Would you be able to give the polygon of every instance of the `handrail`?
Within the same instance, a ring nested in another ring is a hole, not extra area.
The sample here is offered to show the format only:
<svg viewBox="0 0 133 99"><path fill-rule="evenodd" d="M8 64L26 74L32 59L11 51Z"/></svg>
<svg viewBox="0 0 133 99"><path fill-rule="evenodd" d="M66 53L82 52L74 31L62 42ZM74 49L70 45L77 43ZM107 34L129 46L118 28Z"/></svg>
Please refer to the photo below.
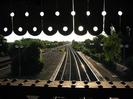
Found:
<svg viewBox="0 0 133 99"><path fill-rule="evenodd" d="M41 99L45 97L53 97L57 96L62 97L69 97L68 99L71 97L94 97L94 99L109 99L109 97L118 97L118 99L132 99L133 97L133 81L126 82L122 81L100 81L93 82L83 81L53 81L47 80L49 81L43 80L33 80L15 79L1 79L0 82L0 96L2 96L4 97L0 99L12 99L13 97L16 99L15 96L19 97L18 99L22 99L19 96L23 97L30 96L37 96L41 97L37 99ZM5 98L5 97L9 97L10 98ZM24 99L26 98L22 98ZM129 98L130 97L132 98Z"/></svg>

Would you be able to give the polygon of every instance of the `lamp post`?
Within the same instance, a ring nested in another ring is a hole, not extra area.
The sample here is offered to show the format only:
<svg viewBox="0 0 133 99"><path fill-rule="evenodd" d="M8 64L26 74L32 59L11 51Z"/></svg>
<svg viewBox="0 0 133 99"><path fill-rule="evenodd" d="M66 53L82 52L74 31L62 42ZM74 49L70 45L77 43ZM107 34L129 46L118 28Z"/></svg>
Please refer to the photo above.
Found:
<svg viewBox="0 0 133 99"><path fill-rule="evenodd" d="M128 34L129 38L131 34L130 35L131 29L129 26L126 26L126 27Z"/></svg>
<svg viewBox="0 0 133 99"><path fill-rule="evenodd" d="M101 50L99 55L99 57L100 55L99 60L102 61L103 51L103 43L100 43Z"/></svg>
<svg viewBox="0 0 133 99"><path fill-rule="evenodd" d="M118 11L119 19L119 31L121 34L121 17L123 14L123 12L122 11Z"/></svg>
<svg viewBox="0 0 133 99"><path fill-rule="evenodd" d="M18 53L19 63L19 72L18 76L21 77L21 49L25 46L21 45L15 45L15 48L18 49Z"/></svg>
<svg viewBox="0 0 133 99"><path fill-rule="evenodd" d="M4 44L5 42L6 44L6 39L2 39L4 40L0 40L0 46L1 48Z"/></svg>
<svg viewBox="0 0 133 99"><path fill-rule="evenodd" d="M6 39L4 39L4 37L2 35L0 35L0 56L2 55L2 56L4 55L4 56L7 55L7 45L6 42L8 41ZM3 52L1 53L1 52ZM3 54L2 54L3 53Z"/></svg>
<svg viewBox="0 0 133 99"><path fill-rule="evenodd" d="M126 26L126 28L128 35L129 41L129 45L131 42L131 28L128 26Z"/></svg>
<svg viewBox="0 0 133 99"><path fill-rule="evenodd" d="M126 53L126 49L130 48L129 47L129 45L127 44L123 45L120 45L121 48L123 48L123 62L125 65Z"/></svg>
<svg viewBox="0 0 133 99"><path fill-rule="evenodd" d="M121 17L123 14L123 12L122 11L118 11L119 19L119 31L120 35L119 33L120 36L122 31L121 30ZM121 45L121 48L123 48L123 53L122 51L123 55L122 54L123 57L123 63L125 63L125 45Z"/></svg>
<svg viewBox="0 0 133 99"><path fill-rule="evenodd" d="M103 17L103 31L105 31L105 17L107 13L105 10L103 11L101 12L103 13L101 13Z"/></svg>

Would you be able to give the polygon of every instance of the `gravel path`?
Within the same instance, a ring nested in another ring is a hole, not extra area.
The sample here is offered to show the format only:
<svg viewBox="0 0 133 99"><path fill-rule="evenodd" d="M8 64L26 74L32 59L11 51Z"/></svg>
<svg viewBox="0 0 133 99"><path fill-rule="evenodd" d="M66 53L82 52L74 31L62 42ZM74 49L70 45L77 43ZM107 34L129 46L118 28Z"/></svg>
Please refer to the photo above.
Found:
<svg viewBox="0 0 133 99"><path fill-rule="evenodd" d="M118 76L107 69L101 64L97 62L90 57L86 55L84 56L93 64L94 68L96 68L107 81L109 80L114 81L120 81L119 77Z"/></svg>
<svg viewBox="0 0 133 99"><path fill-rule="evenodd" d="M50 78L52 75L54 71L59 63L63 56L64 52L59 51L59 49L54 49L56 50L53 49L51 50L50 50L44 53L44 66L42 70L36 77L36 79L42 79L46 80L50 79Z"/></svg>

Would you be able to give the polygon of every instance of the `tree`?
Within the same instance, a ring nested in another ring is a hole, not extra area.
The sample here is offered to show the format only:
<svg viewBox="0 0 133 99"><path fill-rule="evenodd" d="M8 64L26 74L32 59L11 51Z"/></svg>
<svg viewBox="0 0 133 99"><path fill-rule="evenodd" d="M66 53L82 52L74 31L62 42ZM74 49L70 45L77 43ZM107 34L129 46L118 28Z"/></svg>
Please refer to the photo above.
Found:
<svg viewBox="0 0 133 99"><path fill-rule="evenodd" d="M103 35L98 35L97 37L93 38L93 40L88 39L84 41L85 52L83 52L88 54L86 55L89 55L94 58L98 58L96 59L101 60L101 58L103 54L103 41L102 41L104 37Z"/></svg>
<svg viewBox="0 0 133 99"><path fill-rule="evenodd" d="M121 46L121 40L118 36L118 35L114 30L109 37L103 39L103 48L105 60L108 62L120 62L121 60L121 49L120 44Z"/></svg>
<svg viewBox="0 0 133 99"><path fill-rule="evenodd" d="M72 46L75 50L80 51L83 49L83 43L82 42L78 42L73 40L72 42Z"/></svg>
<svg viewBox="0 0 133 99"><path fill-rule="evenodd" d="M0 56L4 56L8 54L8 47L7 40L3 37L5 36L0 35Z"/></svg>
<svg viewBox="0 0 133 99"><path fill-rule="evenodd" d="M20 73L19 68L21 65L21 76L24 76L36 74L41 71L41 70L43 67L43 63L41 59L41 52L42 44L41 40L35 39L23 39L19 41L15 41L14 43L10 44L10 48L9 49L11 50L9 50L11 58L12 58L12 73L15 77L16 76ZM23 46L23 48L15 48L16 45L20 47L21 46Z"/></svg>
<svg viewBox="0 0 133 99"><path fill-rule="evenodd" d="M103 43L103 41L101 41L105 38L104 37L103 35L99 35L93 39L94 46L94 50L96 54L97 52L99 54L103 52L103 47L102 49Z"/></svg>

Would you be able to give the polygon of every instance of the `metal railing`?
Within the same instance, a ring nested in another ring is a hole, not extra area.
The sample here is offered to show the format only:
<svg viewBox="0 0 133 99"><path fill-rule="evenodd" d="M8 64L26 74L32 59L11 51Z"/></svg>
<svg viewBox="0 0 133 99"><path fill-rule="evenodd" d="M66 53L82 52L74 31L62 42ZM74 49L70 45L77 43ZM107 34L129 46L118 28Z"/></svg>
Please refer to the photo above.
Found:
<svg viewBox="0 0 133 99"><path fill-rule="evenodd" d="M110 81L98 81L94 82L82 81L53 81L47 80L49 81L43 80L31 80L5 79L1 79L0 82L0 99L71 99L71 98L76 99L114 99L115 96L115 99L132 99L133 97L133 81L127 82L122 82L124 81L119 82L115 81L114 82ZM32 98L31 97L32 95Z"/></svg>

